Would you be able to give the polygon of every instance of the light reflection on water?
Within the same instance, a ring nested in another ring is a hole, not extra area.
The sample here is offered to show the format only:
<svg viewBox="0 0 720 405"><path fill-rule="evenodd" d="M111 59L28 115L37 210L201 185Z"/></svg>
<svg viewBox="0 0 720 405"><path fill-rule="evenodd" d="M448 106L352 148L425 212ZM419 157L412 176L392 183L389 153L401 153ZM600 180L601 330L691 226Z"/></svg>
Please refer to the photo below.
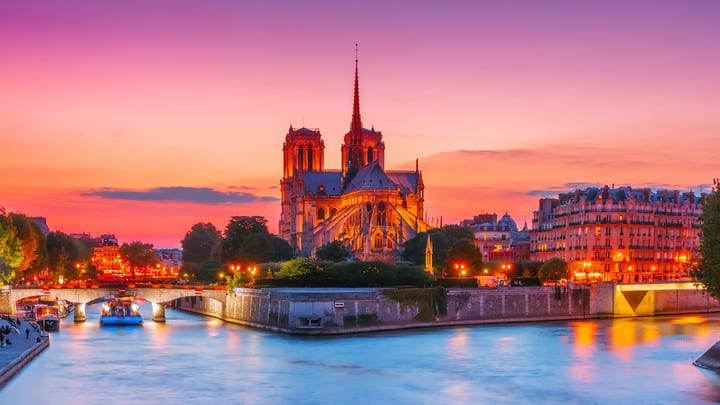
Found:
<svg viewBox="0 0 720 405"><path fill-rule="evenodd" d="M720 337L720 314L666 317L426 329L335 337L295 337L238 327L218 320L167 310L167 324L158 324L147 319L143 327L99 327L99 306L87 306L87 322L74 324L71 316L52 337L51 346L0 391L0 404L46 403L58 404L249 403L437 403L540 402L597 403L641 401L651 403L676 402L712 402L720 399L720 392L703 372L690 362ZM150 304L142 304L141 311L150 315Z"/></svg>

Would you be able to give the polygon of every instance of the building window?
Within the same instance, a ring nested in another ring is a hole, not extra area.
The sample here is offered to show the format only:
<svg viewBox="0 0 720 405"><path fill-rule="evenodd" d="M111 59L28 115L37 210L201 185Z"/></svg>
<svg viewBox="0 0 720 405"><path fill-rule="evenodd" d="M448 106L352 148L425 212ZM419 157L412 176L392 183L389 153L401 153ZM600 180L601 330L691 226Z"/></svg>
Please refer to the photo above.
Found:
<svg viewBox="0 0 720 405"><path fill-rule="evenodd" d="M367 155L367 160L368 164L374 161L373 147L372 146L368 146Z"/></svg>
<svg viewBox="0 0 720 405"><path fill-rule="evenodd" d="M383 235L380 233L376 233L373 238L373 248L376 249L382 249L383 245Z"/></svg>
<svg viewBox="0 0 720 405"><path fill-rule="evenodd" d="M381 203L378 204L377 211L377 221L376 221L378 226L385 226L386 224L386 208L385 204L381 202Z"/></svg>
<svg viewBox="0 0 720 405"><path fill-rule="evenodd" d="M389 249L393 249L394 243L394 239L395 237L393 233L391 233L388 235L387 248Z"/></svg>
<svg viewBox="0 0 720 405"><path fill-rule="evenodd" d="M317 213L317 218L320 220L324 220L325 218L325 210L322 208L318 208Z"/></svg>
<svg viewBox="0 0 720 405"><path fill-rule="evenodd" d="M304 162L304 148L301 146L299 146L298 149L298 165L297 165L299 170L304 170L304 166L303 168Z"/></svg>
<svg viewBox="0 0 720 405"><path fill-rule="evenodd" d="M311 146L308 145L307 148L307 160L306 169L309 170L313 170L313 154Z"/></svg>
<svg viewBox="0 0 720 405"><path fill-rule="evenodd" d="M330 217L334 217L336 215L337 211L337 209L335 208L331 208L330 211Z"/></svg>

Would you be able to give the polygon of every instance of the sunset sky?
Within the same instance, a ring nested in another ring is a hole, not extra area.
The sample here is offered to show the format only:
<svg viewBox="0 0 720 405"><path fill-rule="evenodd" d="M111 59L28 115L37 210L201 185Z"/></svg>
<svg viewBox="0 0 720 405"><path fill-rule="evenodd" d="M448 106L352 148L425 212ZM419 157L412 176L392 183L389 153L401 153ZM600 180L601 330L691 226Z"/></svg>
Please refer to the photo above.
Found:
<svg viewBox="0 0 720 405"><path fill-rule="evenodd" d="M68 232L115 233L121 241L149 240L159 247L176 247L192 223L210 221L222 228L231 215L265 215L276 232L280 209L278 184L282 173L282 144L289 125L321 128L326 147L326 168L340 168L340 145L351 119L354 42L359 42L361 109L364 124L384 132L387 168L411 168L418 157L426 185L426 211L450 224L483 212L511 213L519 224L530 220L538 198L587 184L708 190L713 177L720 177L720 1L515 1L511 2L289 1L84 1L0 2L0 207L46 218L51 229Z"/></svg>

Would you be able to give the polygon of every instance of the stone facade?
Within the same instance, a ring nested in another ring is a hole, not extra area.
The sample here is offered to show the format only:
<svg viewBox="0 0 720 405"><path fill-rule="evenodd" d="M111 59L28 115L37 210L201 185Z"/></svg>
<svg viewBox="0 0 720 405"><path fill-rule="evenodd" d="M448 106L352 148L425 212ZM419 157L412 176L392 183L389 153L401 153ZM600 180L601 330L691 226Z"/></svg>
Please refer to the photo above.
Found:
<svg viewBox="0 0 720 405"><path fill-rule="evenodd" d="M540 200L539 209L534 214L531 236L531 255L534 260L545 261L556 256L570 263L572 276L578 281L591 280L630 282L673 280L687 277L689 269L698 258L696 251L700 242L699 235L703 196L672 190L633 189L629 187L613 188L606 186L602 188L590 188L572 193L560 194L558 198Z"/></svg>
<svg viewBox="0 0 720 405"><path fill-rule="evenodd" d="M421 173L417 165L414 171L385 171L385 147L380 130L363 128L360 115L358 73L356 59L354 101L350 130L345 136L341 149L342 165L341 170L326 170L324 162L324 142L318 129L294 128L290 125L283 147L283 176L281 180L281 214L279 224L279 233L294 249L297 254L305 256L313 255L316 249L324 244L338 240L343 242L356 259L394 261L399 259L402 243L429 228L423 220L424 186Z"/></svg>
<svg viewBox="0 0 720 405"><path fill-rule="evenodd" d="M407 328L475 324L615 317L626 317L709 312L720 311L720 304L693 283L616 284L611 282L557 288L551 287L522 287L487 289L472 288L464 289L449 289L439 296L434 289L237 289L234 294L227 296L225 305L204 297L187 297L172 303L175 308L219 318L229 322L275 331L296 334L336 334L400 329Z"/></svg>

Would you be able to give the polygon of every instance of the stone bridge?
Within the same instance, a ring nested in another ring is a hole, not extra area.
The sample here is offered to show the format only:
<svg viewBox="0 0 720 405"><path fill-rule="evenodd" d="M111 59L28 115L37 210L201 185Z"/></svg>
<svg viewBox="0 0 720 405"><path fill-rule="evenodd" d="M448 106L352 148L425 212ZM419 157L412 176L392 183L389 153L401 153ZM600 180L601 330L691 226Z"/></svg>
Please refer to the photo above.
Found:
<svg viewBox="0 0 720 405"><path fill-rule="evenodd" d="M153 321L160 322L165 322L165 305L180 298L195 296L200 296L218 301L225 307L227 294L225 290L204 290L173 288L119 288L53 289L45 290L41 289L22 288L0 291L0 314L16 314L16 302L27 298L36 297L43 297L51 299L63 299L74 304L74 320L81 323L87 319L85 310L86 304L106 298L128 296L146 300L152 303L153 312L152 317Z"/></svg>

